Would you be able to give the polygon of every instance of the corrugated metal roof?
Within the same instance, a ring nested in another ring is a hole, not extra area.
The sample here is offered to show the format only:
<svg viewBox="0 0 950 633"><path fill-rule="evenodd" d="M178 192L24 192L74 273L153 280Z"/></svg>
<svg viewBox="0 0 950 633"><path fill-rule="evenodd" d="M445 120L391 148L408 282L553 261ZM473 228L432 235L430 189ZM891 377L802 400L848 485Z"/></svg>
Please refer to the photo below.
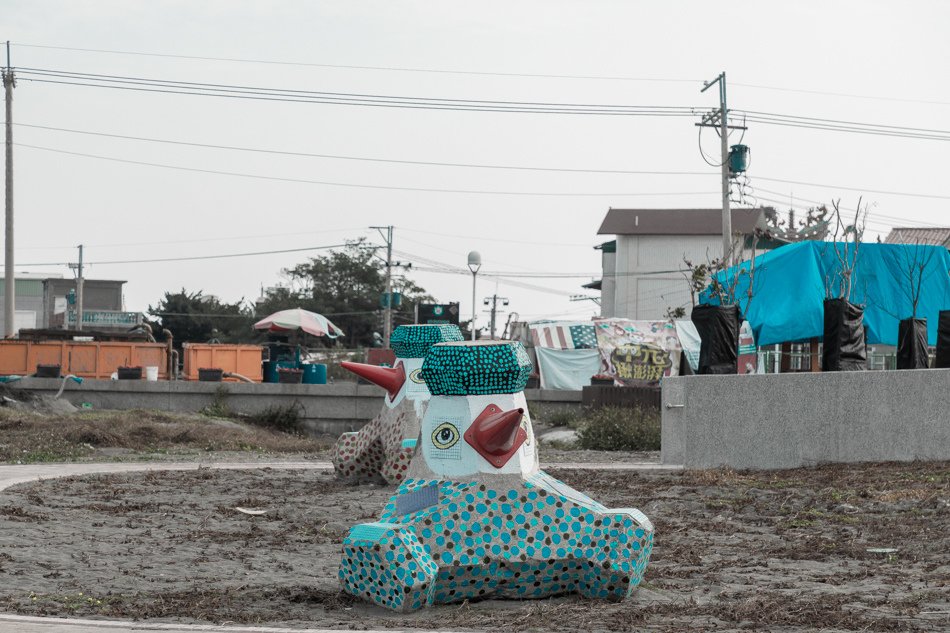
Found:
<svg viewBox="0 0 950 633"><path fill-rule="evenodd" d="M608 212L597 234L630 235L716 235L722 233L722 209L617 209L611 208ZM751 234L755 228L765 228L765 208L732 209L732 228L734 233Z"/></svg>
<svg viewBox="0 0 950 633"><path fill-rule="evenodd" d="M918 243L932 245L940 245L950 247L950 227L894 227L884 241L884 243L893 244L913 244Z"/></svg>

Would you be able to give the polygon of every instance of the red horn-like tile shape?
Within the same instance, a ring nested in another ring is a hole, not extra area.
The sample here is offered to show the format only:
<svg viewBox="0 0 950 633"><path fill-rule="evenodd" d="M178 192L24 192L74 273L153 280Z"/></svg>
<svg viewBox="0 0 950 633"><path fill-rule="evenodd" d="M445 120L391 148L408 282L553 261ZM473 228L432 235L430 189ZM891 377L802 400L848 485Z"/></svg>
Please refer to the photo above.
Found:
<svg viewBox="0 0 950 633"><path fill-rule="evenodd" d="M464 435L465 440L484 458L497 468L501 468L521 446L527 438L527 433L521 424L525 410L520 408L507 411L503 411L495 405L489 405L473 422Z"/></svg>
<svg viewBox="0 0 950 633"><path fill-rule="evenodd" d="M391 399L396 397L406 380L406 375L402 363L398 364L395 368L391 368L346 361L342 361L341 366L363 378L381 387L387 391Z"/></svg>

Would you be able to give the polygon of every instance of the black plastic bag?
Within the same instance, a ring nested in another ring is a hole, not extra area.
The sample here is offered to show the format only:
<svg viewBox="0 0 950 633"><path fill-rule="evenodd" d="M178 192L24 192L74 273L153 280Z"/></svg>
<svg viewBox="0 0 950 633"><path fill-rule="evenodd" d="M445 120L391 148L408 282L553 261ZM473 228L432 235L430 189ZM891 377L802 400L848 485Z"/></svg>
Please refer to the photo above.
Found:
<svg viewBox="0 0 950 633"><path fill-rule="evenodd" d="M934 368L950 368L950 310L939 312L936 353Z"/></svg>
<svg viewBox="0 0 950 633"><path fill-rule="evenodd" d="M824 300L824 331L823 338L822 371L861 371L867 369L867 350L865 333L863 323L863 308L850 303L843 298Z"/></svg>
<svg viewBox="0 0 950 633"><path fill-rule="evenodd" d="M738 374L738 346L741 317L738 306L701 305L694 308L691 315L691 320L695 325L701 340L700 354L697 374Z"/></svg>
<svg viewBox="0 0 950 633"><path fill-rule="evenodd" d="M919 319L910 318L899 321L896 369L924 369L929 368L927 325L926 319Z"/></svg>

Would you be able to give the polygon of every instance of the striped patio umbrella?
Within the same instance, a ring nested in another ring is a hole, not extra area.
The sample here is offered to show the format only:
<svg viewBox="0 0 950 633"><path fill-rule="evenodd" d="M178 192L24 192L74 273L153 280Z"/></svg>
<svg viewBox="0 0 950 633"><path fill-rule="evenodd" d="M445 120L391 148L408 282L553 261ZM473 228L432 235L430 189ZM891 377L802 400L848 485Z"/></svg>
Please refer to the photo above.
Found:
<svg viewBox="0 0 950 633"><path fill-rule="evenodd" d="M344 334L342 330L328 319L320 314L297 308L277 312L255 323L253 327L258 330L266 330L274 332L301 331L316 336L327 336L331 338L335 338Z"/></svg>

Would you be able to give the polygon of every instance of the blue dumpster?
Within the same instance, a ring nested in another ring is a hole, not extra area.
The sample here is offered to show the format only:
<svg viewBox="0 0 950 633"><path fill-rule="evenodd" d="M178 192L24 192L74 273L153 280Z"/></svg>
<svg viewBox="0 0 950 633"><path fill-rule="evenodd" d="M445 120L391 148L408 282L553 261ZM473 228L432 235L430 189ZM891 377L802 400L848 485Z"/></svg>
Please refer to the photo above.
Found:
<svg viewBox="0 0 950 633"><path fill-rule="evenodd" d="M325 364L313 363L315 364L304 364L303 367L304 372L303 377L303 384L327 384L327 365Z"/></svg>

